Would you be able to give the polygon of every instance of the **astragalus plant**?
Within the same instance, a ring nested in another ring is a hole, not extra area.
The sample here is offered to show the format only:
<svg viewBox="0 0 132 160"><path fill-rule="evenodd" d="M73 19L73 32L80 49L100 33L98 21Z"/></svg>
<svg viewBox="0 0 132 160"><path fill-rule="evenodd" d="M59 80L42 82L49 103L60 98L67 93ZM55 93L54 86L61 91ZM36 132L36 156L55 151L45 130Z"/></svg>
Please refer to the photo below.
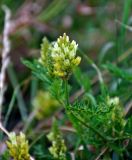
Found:
<svg viewBox="0 0 132 160"><path fill-rule="evenodd" d="M58 102L61 106L65 108L65 112L73 126L76 130L76 134L78 135L79 139L78 145L73 149L74 156L78 159L86 160L87 159L110 159L110 157L116 156L122 159L127 153L127 147L129 144L131 137L132 137L130 129L131 124L131 118L126 118L125 112L121 102L119 98L115 95L112 97L109 92L109 89L102 79L101 74L98 68L91 59L90 59L85 55L81 53L80 49L78 49L78 44L74 40L70 41L69 37L65 33L61 36L54 42L49 42L45 37L41 45L41 52L40 58L31 62L23 59L23 63L33 71L33 74L45 84L46 88L50 93ZM96 70L98 74L100 82L100 90L99 95L95 97L92 93L92 88L90 88L88 79L87 79L89 75L83 74L78 67L81 61L81 57L77 56L77 52L81 54L83 59L88 61ZM55 159L59 159L57 157L60 153L56 154L56 150L60 152L62 148L57 148L63 146L63 151L66 153L63 159L69 159L67 155L71 152L70 148L65 149L62 135L58 130L58 136L53 134L53 130L48 136L48 137L52 144L52 147L49 147L49 151ZM73 73L74 73L76 79L84 90L83 94L78 98L74 98L70 103L70 91L72 90L72 86L70 86L69 81ZM109 70L114 68L114 66L109 64L104 66ZM115 71L117 76L122 73L118 67ZM79 152L79 146L83 146L82 150ZM82 151L82 155L78 153ZM84 155L83 150L85 153ZM131 79L128 80L131 81Z"/></svg>

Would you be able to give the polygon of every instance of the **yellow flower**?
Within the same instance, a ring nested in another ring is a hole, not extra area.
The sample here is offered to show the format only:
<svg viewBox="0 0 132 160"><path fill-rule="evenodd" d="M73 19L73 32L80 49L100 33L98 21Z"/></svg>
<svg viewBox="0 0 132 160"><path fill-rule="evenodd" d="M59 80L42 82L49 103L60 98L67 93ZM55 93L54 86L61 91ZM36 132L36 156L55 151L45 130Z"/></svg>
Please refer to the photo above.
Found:
<svg viewBox="0 0 132 160"><path fill-rule="evenodd" d="M28 152L29 150L28 141L27 141L25 136L21 131L20 135L16 136L17 135L13 132L12 131L9 135L9 140L6 142L8 147L10 156L15 160L30 160L30 156Z"/></svg>
<svg viewBox="0 0 132 160"><path fill-rule="evenodd" d="M48 117L52 115L60 106L57 100L54 99L50 94L51 93L44 91L46 92L44 92L40 90L40 92L39 90L36 96L33 100L32 103L36 112L36 118L39 119L43 119Z"/></svg>
<svg viewBox="0 0 132 160"><path fill-rule="evenodd" d="M81 57L77 56L76 58L76 53L78 46L78 44L73 40L71 43L68 36L64 33L62 37L61 35L57 40L58 41L51 43L53 44L49 44L49 42L45 39L43 44L41 46L41 59L48 70L52 75L57 76L63 78L67 78L71 75L72 71L73 70L75 66L79 65L80 61L81 61Z"/></svg>
<svg viewBox="0 0 132 160"><path fill-rule="evenodd" d="M51 132L47 135L47 137L52 144L52 145L49 149L50 152L53 157L58 160L66 160L66 154L67 148L65 144L64 140L61 133L59 129L58 123L57 123L56 119L54 119Z"/></svg>

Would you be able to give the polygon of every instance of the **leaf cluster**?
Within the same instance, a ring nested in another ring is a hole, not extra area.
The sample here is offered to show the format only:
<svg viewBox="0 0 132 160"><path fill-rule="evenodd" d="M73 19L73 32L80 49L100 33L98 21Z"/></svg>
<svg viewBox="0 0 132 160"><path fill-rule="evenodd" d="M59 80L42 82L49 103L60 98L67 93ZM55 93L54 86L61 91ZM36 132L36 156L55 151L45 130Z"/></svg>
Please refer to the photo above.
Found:
<svg viewBox="0 0 132 160"><path fill-rule="evenodd" d="M43 67L45 66L37 60L35 60L32 62L28 60L22 60L23 64L27 66L29 68L30 68L34 76L43 82L44 82L45 87L49 92L51 95L52 96L61 104L63 104L64 96L63 81L61 79L57 78L54 77L54 78L48 74L47 68Z"/></svg>
<svg viewBox="0 0 132 160"><path fill-rule="evenodd" d="M124 139L128 139L131 134L128 132L130 125L130 120L125 120L125 118L123 114L123 109L121 105L117 103L118 104L110 103L110 98L108 97L107 96L104 100L104 96L98 99L97 105L88 105L83 101L74 103L74 104L67 107L67 112L71 121L76 129L77 129L78 133L84 142L86 144L90 144L96 147L97 151L100 147L109 147L109 148L117 151L121 151Z"/></svg>

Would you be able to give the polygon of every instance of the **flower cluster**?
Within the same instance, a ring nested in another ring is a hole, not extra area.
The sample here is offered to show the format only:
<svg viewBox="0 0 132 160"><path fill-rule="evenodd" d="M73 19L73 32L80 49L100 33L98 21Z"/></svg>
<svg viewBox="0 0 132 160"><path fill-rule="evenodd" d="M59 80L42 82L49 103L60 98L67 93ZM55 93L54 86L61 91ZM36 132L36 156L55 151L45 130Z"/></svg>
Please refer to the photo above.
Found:
<svg viewBox="0 0 132 160"><path fill-rule="evenodd" d="M119 98L117 97L112 98L108 97L107 99L107 103L110 105L115 105L113 106L118 105L119 105Z"/></svg>
<svg viewBox="0 0 132 160"><path fill-rule="evenodd" d="M44 38L41 45L41 53L40 51L41 56L40 61L47 69L49 74L52 75L53 70L52 72L53 69L52 60L51 58L52 46L48 40L47 38Z"/></svg>
<svg viewBox="0 0 132 160"><path fill-rule="evenodd" d="M21 131L20 135L16 136L17 135L13 132L9 134L9 140L6 142L8 147L10 156L15 160L30 160L30 156L28 152L29 150L28 141L27 141L25 136Z"/></svg>
<svg viewBox="0 0 132 160"><path fill-rule="evenodd" d="M49 149L50 153L52 154L55 159L60 160L66 160L66 151L67 149L63 138L59 130L56 120L54 120L52 128L52 130L47 136L50 142L51 140L52 144L52 145Z"/></svg>
<svg viewBox="0 0 132 160"><path fill-rule="evenodd" d="M124 128L124 127L126 124L126 120L124 118L124 114L122 106L120 104L119 97L112 97L114 98L107 97L107 102L108 106L112 107L111 118L113 122L115 121L117 125L121 127L119 128Z"/></svg>
<svg viewBox="0 0 132 160"><path fill-rule="evenodd" d="M59 104L57 100L54 100L56 99L52 97L49 92L44 91L46 92L44 92L40 90L40 92L39 90L36 96L33 100L32 103L36 112L36 118L38 119L42 119L46 118L50 116L59 108Z"/></svg>
<svg viewBox="0 0 132 160"><path fill-rule="evenodd" d="M70 75L72 71L75 66L79 65L81 59L78 55L76 58L76 53L78 46L74 40L71 43L68 36L64 33L62 37L61 35L57 40L57 41L51 44L49 44L47 40L44 40L42 45L41 46L41 60L43 63L47 68L49 72L53 74L51 75L57 76L63 78L68 78Z"/></svg>

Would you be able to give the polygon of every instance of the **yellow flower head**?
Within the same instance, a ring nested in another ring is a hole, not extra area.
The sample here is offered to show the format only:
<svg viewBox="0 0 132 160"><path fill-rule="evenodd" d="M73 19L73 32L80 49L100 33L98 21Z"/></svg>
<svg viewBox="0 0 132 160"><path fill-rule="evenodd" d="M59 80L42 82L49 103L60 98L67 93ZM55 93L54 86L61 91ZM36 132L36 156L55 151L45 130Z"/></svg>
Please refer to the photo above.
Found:
<svg viewBox="0 0 132 160"><path fill-rule="evenodd" d="M58 123L57 123L56 119L54 119L51 132L47 135L47 137L52 144L52 145L49 149L50 152L53 157L58 160L66 160L66 154L67 148L65 144L64 140L61 133L59 129Z"/></svg>
<svg viewBox="0 0 132 160"><path fill-rule="evenodd" d="M21 132L20 135L16 136L17 135L13 132L12 131L9 135L9 140L6 142L9 150L9 152L11 156L14 160L22 160L22 159L26 160L30 160L30 156L28 152L29 149L28 142L26 139L25 135Z"/></svg>
<svg viewBox="0 0 132 160"><path fill-rule="evenodd" d="M72 72L73 68L78 65L79 65L80 61L81 61L81 57L77 56L76 58L76 53L78 46L78 44L73 40L71 43L68 36L64 33L62 37L61 35L57 40L57 41L49 45L49 44L46 45L42 44L41 53L41 59L46 62L43 63L47 64L48 60L50 60L50 64L48 63L49 65L46 65L48 67L47 69L51 71L49 72L51 73L52 71L52 75L57 76L63 78L68 78ZM44 42L47 43L47 42L48 41ZM49 68L49 67L50 65L50 69ZM47 47L49 48L46 48Z"/></svg>

